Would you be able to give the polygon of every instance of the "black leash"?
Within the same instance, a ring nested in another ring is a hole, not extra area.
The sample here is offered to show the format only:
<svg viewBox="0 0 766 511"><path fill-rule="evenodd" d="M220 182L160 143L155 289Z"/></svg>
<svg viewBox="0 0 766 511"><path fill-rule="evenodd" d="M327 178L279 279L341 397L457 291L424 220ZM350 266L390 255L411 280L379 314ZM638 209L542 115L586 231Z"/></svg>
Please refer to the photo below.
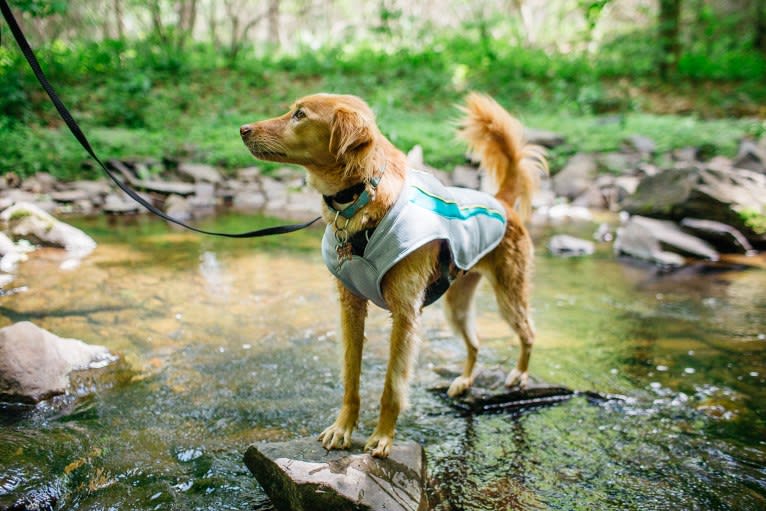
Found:
<svg viewBox="0 0 766 511"><path fill-rule="evenodd" d="M306 228L318 221L321 217L302 224L283 225L242 233L231 234L203 230L186 224L168 215L156 208L115 176L105 165L95 153L87 138L46 77L35 55L12 12L6 0L0 0L0 10L24 56L34 73L38 81L44 89L60 115L73 135L86 151L121 190L149 211L165 220L201 234L233 238L246 238L285 234Z"/></svg>

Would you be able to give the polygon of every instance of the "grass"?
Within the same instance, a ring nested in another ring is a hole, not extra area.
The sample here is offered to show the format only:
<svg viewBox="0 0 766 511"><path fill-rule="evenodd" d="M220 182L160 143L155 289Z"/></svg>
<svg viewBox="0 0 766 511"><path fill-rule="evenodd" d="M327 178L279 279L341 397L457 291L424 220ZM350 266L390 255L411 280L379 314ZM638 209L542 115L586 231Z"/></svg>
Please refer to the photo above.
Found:
<svg viewBox="0 0 766 511"><path fill-rule="evenodd" d="M574 151L615 151L627 135L640 134L653 138L660 151L686 146L710 145L722 154L733 155L739 138L766 133L759 106L766 103L765 71L754 64L749 79L713 81L695 77L660 86L644 69L646 63L636 59L618 64L612 48L593 62L581 56L549 55L538 50L506 47L494 41L491 56L470 37L451 36L418 48L401 48L394 53L366 44L340 46L276 57L246 57L231 65L207 45L197 45L184 55L173 55L149 41L66 47L57 44L40 52L45 68L102 158L149 157L154 159L183 157L209 163L231 170L256 163L239 140L239 125L285 112L294 98L319 91L354 93L366 99L376 112L383 132L404 151L420 143L428 164L447 169L463 161L463 147L454 140L455 106L469 89L489 92L529 126L564 133L568 143L552 155L553 171ZM0 172L13 171L24 176L43 170L65 179L97 176L92 167L82 167L86 155L67 131L18 56L7 47L0 47L0 148ZM727 117L746 114L744 118Z"/></svg>

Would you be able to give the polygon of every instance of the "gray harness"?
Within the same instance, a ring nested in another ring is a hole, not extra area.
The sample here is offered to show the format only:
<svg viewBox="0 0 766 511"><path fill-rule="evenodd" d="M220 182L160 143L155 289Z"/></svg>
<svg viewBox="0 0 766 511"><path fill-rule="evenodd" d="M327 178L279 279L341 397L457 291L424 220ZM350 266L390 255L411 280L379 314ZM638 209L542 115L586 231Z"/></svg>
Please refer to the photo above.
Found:
<svg viewBox="0 0 766 511"><path fill-rule="evenodd" d="M339 257L340 242L336 238L332 223L327 226L322 241L322 255L327 267L352 293L370 300L382 308L388 309L381 291L381 282L388 270L409 254L432 240L444 240L449 251L449 262L461 270L467 271L485 255L498 245L505 231L506 215L503 206L491 195L473 190L454 187L445 187L432 175L419 171L409 170L402 192L395 203L372 232L361 254ZM445 287L438 294L433 301L446 291Z"/></svg>

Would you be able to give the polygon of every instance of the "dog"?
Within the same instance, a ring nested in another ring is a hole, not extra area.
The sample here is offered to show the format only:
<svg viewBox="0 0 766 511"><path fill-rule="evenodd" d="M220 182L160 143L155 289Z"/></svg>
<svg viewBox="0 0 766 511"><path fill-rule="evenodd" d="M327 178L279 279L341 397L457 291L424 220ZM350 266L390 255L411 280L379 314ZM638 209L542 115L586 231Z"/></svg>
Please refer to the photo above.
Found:
<svg viewBox="0 0 766 511"><path fill-rule="evenodd" d="M422 307L444 293L447 320L466 343L467 355L462 374L452 382L447 393L453 397L464 393L472 384L479 345L472 299L482 276L490 282L501 313L520 339L520 357L506 379L506 386L526 385L534 332L528 302L533 246L523 222L531 209L531 199L547 166L542 148L524 143L522 125L489 96L470 92L462 109L465 116L457 132L497 185L496 195L444 188L434 178L408 168L406 157L379 130L372 109L357 96L319 93L296 100L288 112L275 118L241 126L240 135L251 153L258 159L302 165L308 172L308 183L323 196L322 215L327 225L322 245L323 259L336 278L340 305L344 390L343 402L335 422L318 436L326 450L349 448L360 410L359 385L365 321L369 300L391 311L390 354L380 404L379 420L364 449L376 457L388 457L392 446L397 418L406 407L408 386L418 342L416 331ZM394 245L403 238L415 244L411 247ZM466 249L451 237L468 240ZM464 193L472 194L466 199L457 197Z"/></svg>

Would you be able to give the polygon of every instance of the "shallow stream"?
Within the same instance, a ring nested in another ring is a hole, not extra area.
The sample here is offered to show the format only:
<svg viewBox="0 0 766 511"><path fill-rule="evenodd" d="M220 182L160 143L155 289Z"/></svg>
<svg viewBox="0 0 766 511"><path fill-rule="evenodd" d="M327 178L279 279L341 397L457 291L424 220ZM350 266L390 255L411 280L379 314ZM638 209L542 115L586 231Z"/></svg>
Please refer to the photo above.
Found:
<svg viewBox="0 0 766 511"><path fill-rule="evenodd" d="M0 326L27 319L59 335L105 345L125 358L106 378L79 381L94 394L21 414L9 409L0 410L0 510L22 497L55 500L56 510L267 510L269 503L241 460L248 443L315 435L333 421L342 393L334 285L319 255L320 229L261 241L215 239L177 231L150 219L116 227L102 219L73 222L95 238L100 247L74 271L59 271L62 253L42 248L21 266L15 285L29 290L0 298ZM423 341L411 394L411 406L399 422L397 438L421 441L428 454L432 499L443 510L571 509L766 510L766 270L687 269L668 274L634 263L616 260L604 244L593 258L567 259L548 257L543 245L550 233L540 229L533 300L538 336L531 362L532 376L576 389L623 395L625 399L595 405L582 398L519 413L465 417L426 389L437 381L433 367L461 365L464 355L463 343L448 330L439 303L426 309L422 325ZM363 372L361 434L368 435L374 426L387 355L388 314L372 306L368 322ZM519 351L506 325L499 319L489 289L482 286L478 297L481 365L511 367ZM233 231L254 229L265 220L229 215L208 223L206 227ZM568 231L588 237L596 226L583 224Z"/></svg>

